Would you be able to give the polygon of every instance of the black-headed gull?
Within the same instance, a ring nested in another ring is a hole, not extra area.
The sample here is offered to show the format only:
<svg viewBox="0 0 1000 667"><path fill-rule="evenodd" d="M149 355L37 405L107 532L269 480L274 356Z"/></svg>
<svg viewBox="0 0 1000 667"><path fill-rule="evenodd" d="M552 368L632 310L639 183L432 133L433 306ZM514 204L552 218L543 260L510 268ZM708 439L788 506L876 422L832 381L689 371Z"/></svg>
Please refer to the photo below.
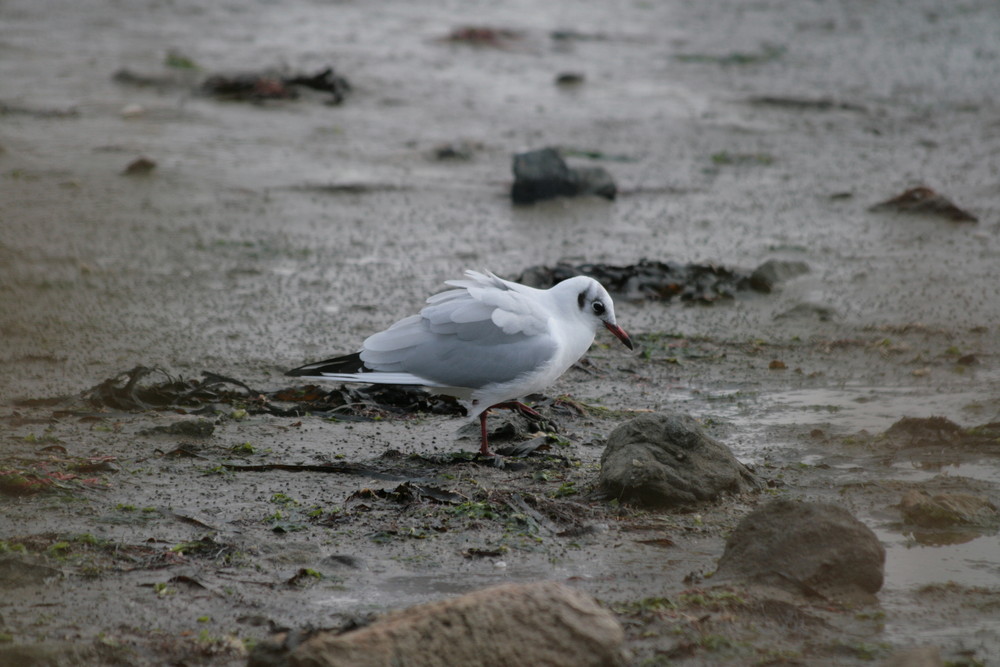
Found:
<svg viewBox="0 0 1000 667"><path fill-rule="evenodd" d="M481 420L481 455L492 456L488 446L486 419L491 408L507 408L538 416L534 410L513 399L542 390L556 380L591 347L598 325L603 325L630 349L634 346L629 336L616 322L613 302L605 288L592 278L581 276L568 279L545 291L498 278L491 273L466 272L467 279L446 281L453 289L430 296L420 313L404 319L364 340L360 352L310 364L288 371L286 375L314 377L332 381L423 386L436 393L454 396L467 408L469 416Z"/></svg>

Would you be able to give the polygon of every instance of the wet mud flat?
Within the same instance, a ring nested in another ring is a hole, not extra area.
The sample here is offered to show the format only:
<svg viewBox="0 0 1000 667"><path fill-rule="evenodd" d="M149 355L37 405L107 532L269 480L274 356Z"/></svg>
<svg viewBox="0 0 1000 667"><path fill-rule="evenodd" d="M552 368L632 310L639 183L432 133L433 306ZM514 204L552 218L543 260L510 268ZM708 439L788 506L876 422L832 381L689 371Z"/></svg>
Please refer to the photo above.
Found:
<svg viewBox="0 0 1000 667"><path fill-rule="evenodd" d="M316 630L365 629L393 610L449 600L496 585L555 581L593 599L623 634L624 664L879 664L914 648L933 664L992 665L1000 651L1000 551L997 547L1000 269L996 104L982 83L996 72L995 8L984 2L959 8L769 4L490 7L471 25L457 6L321 4L108 5L97 1L55 11L46 2L10 3L0 93L0 327L4 373L0 385L0 656L14 664L244 664L277 636L305 639ZM583 362L532 403L547 420L496 420L504 467L475 456L477 438L454 405L429 396L295 383L282 372L314 357L351 352L365 336L420 308L421 299L467 267L545 281L561 270L602 274L615 292L619 320L640 346L629 356L601 337ZM881 586L853 597L803 573L808 558L792 549L778 576L758 580L723 563L745 520L777 502L835 505L861 523L885 552ZM602 459L617 428L662 412L690 417L758 482L677 505L607 492ZM574 170L599 167L616 181L615 198L584 194L517 206L511 200L513 154L554 145ZM245 94L220 100L204 87L215 77ZM694 268L690 289L667 269Z"/></svg>

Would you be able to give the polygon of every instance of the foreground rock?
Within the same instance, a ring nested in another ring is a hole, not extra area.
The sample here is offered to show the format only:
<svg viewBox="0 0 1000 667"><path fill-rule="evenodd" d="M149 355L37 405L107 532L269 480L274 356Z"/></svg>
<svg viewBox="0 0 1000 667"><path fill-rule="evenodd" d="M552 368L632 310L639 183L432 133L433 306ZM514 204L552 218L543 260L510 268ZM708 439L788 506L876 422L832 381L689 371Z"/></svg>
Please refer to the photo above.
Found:
<svg viewBox="0 0 1000 667"><path fill-rule="evenodd" d="M553 148L544 148L515 155L512 167L515 179L511 192L511 198L515 203L526 204L561 196L572 196L586 194L593 194L612 200L617 196L617 188L610 174L601 167L590 167L572 168L567 165L559 152Z"/></svg>
<svg viewBox="0 0 1000 667"><path fill-rule="evenodd" d="M509 665L588 666L612 666L624 664L619 651L625 634L614 616L585 594L555 581L529 584L508 584L480 590L457 598L419 606L391 613L374 624L345 634L321 633L310 638L281 657L273 644L262 645L251 657L250 666L279 665L321 667L444 667L456 665L475 667L500 667Z"/></svg>
<svg viewBox="0 0 1000 667"><path fill-rule="evenodd" d="M673 506L713 500L726 493L736 494L760 488L761 481L732 455L730 450L706 434L694 419L685 415L669 414L650 414L638 417L616 428L609 436L601 461L600 486L609 497L659 506Z"/></svg>
<svg viewBox="0 0 1000 667"><path fill-rule="evenodd" d="M728 539L716 573L718 579L738 579L782 589L796 594L850 602L870 602L883 585L885 551L873 532L842 507L828 504L781 499L772 502L744 518Z"/></svg>

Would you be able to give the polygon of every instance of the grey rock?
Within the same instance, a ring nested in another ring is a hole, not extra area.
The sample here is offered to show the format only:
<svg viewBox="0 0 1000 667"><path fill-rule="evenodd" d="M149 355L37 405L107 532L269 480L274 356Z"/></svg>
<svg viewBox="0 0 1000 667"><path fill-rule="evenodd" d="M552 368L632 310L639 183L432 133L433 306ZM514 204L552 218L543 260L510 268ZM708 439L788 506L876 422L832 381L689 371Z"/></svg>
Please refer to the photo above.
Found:
<svg viewBox="0 0 1000 667"><path fill-rule="evenodd" d="M560 196L572 196L584 194L594 194L613 200L618 192L612 176L603 167L590 167L572 168L567 165L559 151L553 148L544 148L514 155L512 168L515 178L510 195L514 202L520 204L531 203Z"/></svg>
<svg viewBox="0 0 1000 667"><path fill-rule="evenodd" d="M735 458L729 449L706 434L695 420L685 415L671 414L650 414L638 417L618 427L610 434L601 460L600 485L605 494L611 497L659 506L673 506L712 500L725 493L740 493L760 488L762 484L756 476Z"/></svg>
<svg viewBox="0 0 1000 667"><path fill-rule="evenodd" d="M870 602L883 585L885 550L873 532L845 509L836 505L780 499L766 505L744 518L729 537L715 576L718 580L737 579L778 588L800 595L856 602Z"/></svg>

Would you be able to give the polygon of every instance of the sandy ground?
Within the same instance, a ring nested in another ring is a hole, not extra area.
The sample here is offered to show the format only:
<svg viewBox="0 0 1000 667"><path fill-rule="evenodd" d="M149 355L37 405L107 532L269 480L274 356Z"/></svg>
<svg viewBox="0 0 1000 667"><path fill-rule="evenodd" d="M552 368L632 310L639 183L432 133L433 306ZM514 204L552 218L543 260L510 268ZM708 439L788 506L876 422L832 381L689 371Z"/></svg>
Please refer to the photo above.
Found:
<svg viewBox="0 0 1000 667"><path fill-rule="evenodd" d="M857 433L880 433L901 417L943 416L970 428L1000 416L1000 183L1000 125L993 83L1000 74L1000 9L992 2L748 2L511 3L161 2L6 0L0 4L0 410L4 467L114 457L90 485L68 480L65 492L0 498L0 546L34 561L38 569L6 578L0 613L2 647L47 644L82 661L240 663L247 647L279 627L336 626L347 619L509 581L566 580L598 597L625 621L635 664L867 664L910 646L934 644L952 664L991 664L1000 653L1000 547L994 527L928 540L903 523L895 506L906 488L965 491L1000 503L1000 463L975 451L925 458L885 455ZM549 392L608 409L559 421L569 445L514 470L406 458L475 449L455 417L433 416L354 423L250 415L227 405L210 439L141 433L181 417L164 412L82 412L78 403L28 404L22 400L73 396L140 363L188 378L210 369L268 391L291 385L280 373L303 362L352 351L365 336L418 309L423 298L468 267L510 276L558 260L634 263L644 257L752 268L772 258L807 262L811 270L770 295L748 294L710 307L618 302L619 321L642 345L632 356L607 336ZM747 511L774 494L841 502L875 530L889 552L879 606L847 609L811 602L800 609L823 622L800 627L754 619L718 601L706 607L684 591L707 585L727 533ZM692 413L771 484L768 493L679 512L619 508L591 499L603 438L634 409ZM615 202L590 197L514 208L508 198L511 154L548 145L564 147L575 163L607 167L623 192ZM213 100L195 89L208 74L270 69L312 73L331 65L353 85L343 105L326 105L322 94L256 104ZM868 211L871 205L923 183L979 217L978 224ZM464 494L464 505L410 504L355 495L361 489L391 489L410 478ZM220 463L313 463L331 460L371 464L383 477L224 470ZM450 31L469 24L514 31L487 45L449 42ZM171 81L143 87L113 81L121 68ZM435 160L434 148L449 142L469 147L469 159ZM125 166L142 155L157 163L147 176L123 176ZM511 509L511 493L536 500L540 518ZM167 53L181 54L199 69L168 67ZM566 71L584 75L578 86L555 85ZM182 443L195 448L196 457L166 457Z"/></svg>

